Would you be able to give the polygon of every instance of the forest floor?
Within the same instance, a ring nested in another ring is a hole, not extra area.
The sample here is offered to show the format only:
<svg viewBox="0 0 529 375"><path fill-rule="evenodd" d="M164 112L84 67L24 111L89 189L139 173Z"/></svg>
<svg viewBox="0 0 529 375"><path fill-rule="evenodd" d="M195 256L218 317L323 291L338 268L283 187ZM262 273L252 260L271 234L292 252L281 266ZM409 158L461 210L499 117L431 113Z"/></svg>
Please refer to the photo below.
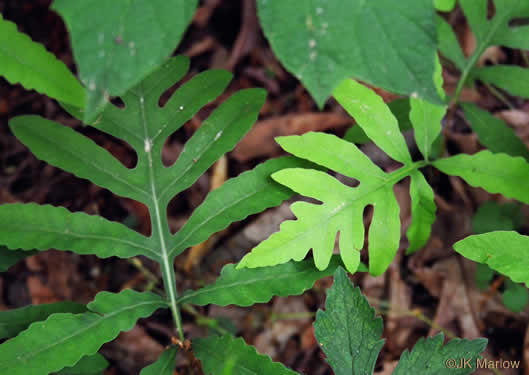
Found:
<svg viewBox="0 0 529 375"><path fill-rule="evenodd" d="M352 277L385 321L385 344L376 366L377 374L390 374L403 350L412 347L420 337L443 331L447 337L488 338L489 342L485 355L488 359L519 360L522 370L499 370L502 375L529 373L529 355L528 310L513 314L501 301L502 280L498 278L485 290L478 289L475 280L475 265L457 255L451 248L453 243L472 233L472 218L479 206L490 200L505 202L504 198L467 185L458 178L441 175L432 169L426 174L435 191L438 212L431 239L424 249L410 256L404 254L406 247L405 230L410 222L410 200L407 179L396 185L395 192L401 206L402 238L400 251L387 272L378 278L360 272ZM234 78L225 95L205 107L167 142L163 157L168 162L176 160L184 144L217 104L240 88L263 87L269 94L258 123L235 149L218 162L188 190L174 198L168 211L172 231L181 227L212 188L265 160L283 154L273 138L280 135L300 134L310 131L327 131L341 136L355 123L332 98L320 113L304 86L281 66L268 45L257 20L254 0L204 0L176 53L191 57L190 77L206 69L220 68L232 71ZM125 223L143 234L150 233L149 217L145 207L39 161L10 132L6 122L12 117L23 114L37 114L72 127L89 136L129 166L134 164L135 156L130 148L94 129L86 128L63 111L55 101L0 78L0 203L31 202L67 207L70 211L82 211ZM325 291L332 283L331 277L318 281L313 289L300 296L280 298L248 308L207 306L183 309L184 329L188 337L204 336L209 331L234 332L274 359L303 374L318 375L332 374L315 339L312 325L316 310L324 306ZM104 259L51 250L28 258L0 276L0 310L65 300L87 303L101 290L118 291L124 288L162 287L159 269L153 262L143 258L136 262L114 258ZM196 288L215 279L224 264L237 261L249 250L277 229L280 222L292 216L287 202L281 206L248 218L217 234L199 248L184 252L176 261L178 289ZM104 375L134 374L158 357L173 333L169 312L159 312L103 347L102 352L112 365ZM0 12L36 41L41 43L75 71L68 33L60 17L48 8L52 0L0 0ZM482 86L463 90L463 100L473 102L506 120L525 141L529 140L529 103L508 96L512 109ZM477 138L458 111L450 121L442 125L448 153L473 153L482 148ZM481 64L504 62L525 65L520 54L493 47L488 51ZM449 16L466 52L472 50L472 37L462 14L456 10ZM387 172L398 165L369 143L362 149ZM446 90L452 92L459 76L445 68L444 75ZM187 357L178 358L177 374L189 374ZM397 96L377 90L387 102ZM529 227L526 220L520 231L529 235ZM366 211L364 220L369 221L370 212Z"/></svg>

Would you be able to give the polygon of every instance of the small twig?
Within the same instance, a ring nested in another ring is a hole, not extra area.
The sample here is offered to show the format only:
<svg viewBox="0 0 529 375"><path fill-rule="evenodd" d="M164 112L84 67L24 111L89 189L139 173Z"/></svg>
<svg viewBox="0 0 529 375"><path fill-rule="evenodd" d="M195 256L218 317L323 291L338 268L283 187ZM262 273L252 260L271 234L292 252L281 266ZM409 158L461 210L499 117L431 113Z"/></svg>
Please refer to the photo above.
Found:
<svg viewBox="0 0 529 375"><path fill-rule="evenodd" d="M497 89L492 85L486 82L482 82L494 96L510 109L515 109L515 107L500 90Z"/></svg>

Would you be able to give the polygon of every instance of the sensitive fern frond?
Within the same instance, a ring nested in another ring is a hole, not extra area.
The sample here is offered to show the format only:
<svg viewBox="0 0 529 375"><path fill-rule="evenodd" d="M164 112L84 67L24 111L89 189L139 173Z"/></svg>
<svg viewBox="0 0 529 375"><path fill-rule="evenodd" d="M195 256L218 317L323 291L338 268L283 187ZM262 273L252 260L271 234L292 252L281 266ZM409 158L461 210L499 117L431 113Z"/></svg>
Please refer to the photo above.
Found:
<svg viewBox="0 0 529 375"><path fill-rule="evenodd" d="M118 223L83 213L72 213L65 208L30 204L13 204L0 206L0 243L11 249L44 250L51 248L74 251L80 254L94 254L100 257L118 256L123 258L142 255L160 263L167 297L160 307L167 306L171 308L179 334L183 337L179 316L173 264L174 258L188 247L207 239L210 235L225 228L232 222L279 204L294 193L287 188L280 186L270 179L270 174L284 168L308 166L307 162L290 157L271 160L229 181L207 198L179 233L171 235L168 224L167 207L173 196L192 185L220 156L232 149L254 123L267 93L261 89L246 89L233 94L208 117L187 143L178 159L173 165L166 167L162 162L162 148L167 138L189 120L205 105L221 94L231 80L231 74L225 71L215 70L200 73L178 88L162 108L159 104L160 96L188 72L189 60L183 57L175 57L121 97L125 105L124 110L110 104L92 126L128 143L137 154L137 166L129 169L107 151L73 129L36 116L20 116L9 121L12 131L38 158L108 189L118 195L139 201L149 208L153 233L148 238ZM103 343L114 338L115 334L97 335L82 327L75 334L76 355L65 357L60 346L51 346L45 354L37 352L30 357L36 371L26 373L36 375L56 371L75 364L81 357L93 354ZM13 352L35 337L46 337L41 333L46 324L53 323L55 340L72 333L58 329L63 323L75 326L84 317L65 313L39 325L34 325L24 333L0 346L0 367L11 373L24 369L28 358L23 356L17 361ZM119 332L119 327L131 327L139 316L126 313L112 332ZM84 117L79 110L65 103L65 108L78 118ZM107 296L108 304L119 303L120 296Z"/></svg>
<svg viewBox="0 0 529 375"><path fill-rule="evenodd" d="M304 258L312 247L316 267L321 270L328 266L338 231L341 257L349 272L355 272L360 262L360 251L364 245L364 234L363 213L366 206L373 205L374 212L369 232L370 274L379 275L387 269L399 247L400 233L399 207L393 191L393 185L411 174L422 186L427 181L416 177L417 169L425 164L421 162L413 163L396 120L389 109L380 98L369 89L353 81L345 81L334 93L335 97L354 118L368 136L392 158L403 163L403 167L391 173L385 173L354 145L333 135L318 133L310 133L300 136L281 137L277 140L282 148L298 157L306 159L359 181L359 187L349 187L324 172L306 169L286 169L272 175L275 180L301 194L319 200L322 204L295 202L291 207L298 220L283 223L280 230L258 246L240 262L239 267L256 267L273 265ZM423 194L424 198L433 202L433 194Z"/></svg>

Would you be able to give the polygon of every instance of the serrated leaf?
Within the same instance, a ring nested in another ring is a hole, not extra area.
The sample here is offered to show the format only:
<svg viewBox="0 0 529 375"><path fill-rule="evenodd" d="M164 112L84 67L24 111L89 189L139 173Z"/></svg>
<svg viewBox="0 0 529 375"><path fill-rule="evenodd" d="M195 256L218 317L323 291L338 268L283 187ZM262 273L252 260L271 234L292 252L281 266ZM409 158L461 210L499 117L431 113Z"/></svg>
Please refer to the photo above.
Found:
<svg viewBox="0 0 529 375"><path fill-rule="evenodd" d="M54 207L49 205L25 204L16 203L0 205L0 232L1 242L12 249L45 250L52 248L60 250L71 250L81 254L95 254L102 258L116 256L124 258L136 255L144 255L154 259L159 259L159 254L153 249L149 239L119 223L109 221L99 216L90 215L80 212L73 213L62 207Z"/></svg>
<svg viewBox="0 0 529 375"><path fill-rule="evenodd" d="M432 0L405 0L396 2L391 0L332 2L321 0L300 0L293 2L274 0L258 0L259 18L265 34L275 53L286 68L302 81L321 108L334 90L344 79L353 76L358 79L400 94L416 93L418 97L441 103L433 84L434 64L436 54L435 13Z"/></svg>
<svg viewBox="0 0 529 375"><path fill-rule="evenodd" d="M423 374L427 375L446 374L465 375L473 373L476 369L476 361L487 345L487 340L482 338L472 340L460 339L456 338L443 345L444 335L441 333L433 337L419 339L411 352L405 350L401 357L397 366L391 375Z"/></svg>
<svg viewBox="0 0 529 375"><path fill-rule="evenodd" d="M100 354L96 352L96 354L88 356L83 357L77 364L72 367L66 368L58 372L57 375L97 375L101 374L107 368L109 364L107 360Z"/></svg>
<svg viewBox="0 0 529 375"><path fill-rule="evenodd" d="M298 295L311 288L317 280L333 274L335 269L342 263L335 255L326 270L320 271L314 267L313 261L309 260L301 262L290 262L276 266L253 269L245 268L237 270L234 264L229 264L223 267L220 275L214 283L198 290L185 292L178 300L179 303L188 303L203 306L209 304L214 304L220 306L234 305L241 306L249 306L255 303L266 303L274 296L283 296Z"/></svg>
<svg viewBox="0 0 529 375"><path fill-rule="evenodd" d="M522 214L520 211L520 205L513 203L499 204L494 201L488 201L479 206L472 220L472 229L474 234L479 234L498 230L505 231L514 230L520 227L523 223L524 219Z"/></svg>
<svg viewBox="0 0 529 375"><path fill-rule="evenodd" d="M529 80L529 69L518 66L498 65L491 66L475 69L474 76L483 81L494 85L514 95L524 98L529 98L529 89L525 83Z"/></svg>
<svg viewBox="0 0 529 375"><path fill-rule="evenodd" d="M252 214L260 212L270 207L276 206L293 195L291 190L277 183L269 177L272 173L285 168L310 166L311 164L303 160L291 157L283 157L266 161L253 169L227 181L220 187L209 194L204 201L193 213L181 230L175 235L170 253L172 255L177 255L189 247L207 240L211 235L227 227L230 223L241 220Z"/></svg>
<svg viewBox="0 0 529 375"><path fill-rule="evenodd" d="M56 302L58 303L35 305L31 305L16 309L4 311L0 311L0 338L7 338L15 336L20 332L28 328L33 322L42 321L46 319L51 315L57 313L81 313L87 311L86 306L77 303L69 302Z"/></svg>
<svg viewBox="0 0 529 375"><path fill-rule="evenodd" d="M46 50L43 45L32 41L29 36L18 31L16 24L4 19L0 13L0 74L13 84L20 83L27 89L33 89L54 99L82 108L85 103L85 93L83 87L62 61L58 60L55 56Z"/></svg>
<svg viewBox="0 0 529 375"><path fill-rule="evenodd" d="M106 292L99 293L94 301L87 305L89 312L79 314L61 313L51 315L47 320L35 323L17 336L0 345L0 372L12 375L43 375L73 366L83 357L95 354L103 344L114 339L120 332L130 330L139 318L150 316L157 309L167 307L167 303L157 296L149 293L140 293L129 290L125 290L118 294L114 294Z"/></svg>
<svg viewBox="0 0 529 375"><path fill-rule="evenodd" d="M493 152L497 153L502 152L512 156L520 156L529 160L529 150L521 140L507 124L500 119L493 116L488 112L483 110L471 103L463 103L462 106L466 117L473 129L477 134L481 143Z"/></svg>
<svg viewBox="0 0 529 375"><path fill-rule="evenodd" d="M198 0L163 0L118 2L99 0L85 0L81 2L74 2L67 0L55 0L52 8L60 13L69 29L75 58L79 68L81 78L87 89L87 102L85 108L84 119L86 123L91 122L107 102L106 96L121 96L158 68L177 46L187 26L192 19Z"/></svg>
<svg viewBox="0 0 529 375"><path fill-rule="evenodd" d="M529 180L529 164L522 157L514 157L504 154L494 154L486 150L472 155L462 154L434 161L433 165L444 173L461 177L469 184L474 187L480 187L491 193L499 193L508 198L513 198L525 203L529 203L529 191L524 184L519 182Z"/></svg>
<svg viewBox="0 0 529 375"><path fill-rule="evenodd" d="M519 284L513 283L511 280L507 279L505 285L505 289L502 295L502 299L505 306L510 310L518 313L523 311L529 302L529 292L526 287Z"/></svg>
<svg viewBox="0 0 529 375"><path fill-rule="evenodd" d="M476 262L486 264L491 268L496 271L511 278L515 282L522 282L529 286L529 274L527 270L529 266L529 236L524 236L512 231L497 231L493 232L470 236L454 244L454 249L459 253L467 258Z"/></svg>
<svg viewBox="0 0 529 375"><path fill-rule="evenodd" d="M417 171L411 172L410 189L412 216L412 221L406 233L409 241L409 246L406 253L410 254L424 246L429 239L432 226L436 218L436 206L434 200L435 196L433 191L421 172Z"/></svg>
<svg viewBox="0 0 529 375"><path fill-rule="evenodd" d="M172 348L165 350L156 362L144 368L140 373L140 375L172 375L174 371L175 365L175 361L178 348L173 346Z"/></svg>
<svg viewBox="0 0 529 375"><path fill-rule="evenodd" d="M242 338L234 338L228 334L224 336L211 336L206 338L193 340L192 345L195 356L201 360L203 372L207 375L230 374L263 374L286 375L300 375L297 373L288 369L280 363L274 362L267 356L259 354L254 347L246 344Z"/></svg>
<svg viewBox="0 0 529 375"><path fill-rule="evenodd" d="M338 267L334 275L334 282L332 286L327 292L325 311L318 310L315 323L315 335L336 375L367 374L373 373L376 360L384 342L381 338L383 330L383 323L380 317L375 318L374 310L369 304L367 300L358 287L354 287L343 268Z"/></svg>
<svg viewBox="0 0 529 375"><path fill-rule="evenodd" d="M0 245L0 272L4 272L8 270L12 266L24 259L39 252L34 251L14 250L10 250L6 247Z"/></svg>

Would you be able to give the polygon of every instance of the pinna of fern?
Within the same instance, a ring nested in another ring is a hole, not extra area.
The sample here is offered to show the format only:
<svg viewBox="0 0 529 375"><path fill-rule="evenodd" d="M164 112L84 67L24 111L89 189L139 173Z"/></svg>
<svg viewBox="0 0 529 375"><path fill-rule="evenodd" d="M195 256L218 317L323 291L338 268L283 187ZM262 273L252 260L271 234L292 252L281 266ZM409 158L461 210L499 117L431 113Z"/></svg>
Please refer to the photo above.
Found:
<svg viewBox="0 0 529 375"><path fill-rule="evenodd" d="M108 105L92 126L128 143L138 155L137 166L129 169L107 151L73 129L37 116L19 116L10 121L11 130L38 158L122 196L144 203L149 209L152 227L151 235L146 237L119 223L79 212L73 213L64 208L45 205L15 203L0 205L0 243L10 249L69 250L81 254L94 254L102 258L113 256L124 258L142 255L160 263L166 295L164 299L150 293L140 293L127 290L117 294L102 292L81 314L69 308L50 312L46 320L33 324L29 328L0 346L0 371L12 374L46 374L74 365L85 356L94 355L102 344L115 338L120 331L130 329L138 318L149 316L158 308L170 307L180 339L184 339L179 311L173 263L176 256L192 245L199 243L231 223L278 204L292 195L293 191L279 185L269 178L271 173L285 168L307 166L307 162L291 157L270 160L230 180L210 194L194 212L180 231L174 234L169 231L166 208L174 196L190 186L221 156L232 149L254 123L267 93L261 89L246 89L233 94L207 118L186 144L177 161L171 166L163 166L161 154L165 140L203 107L222 93L231 79L231 73L215 70L200 73L179 87L162 108L159 104L159 97L188 71L190 61L183 57L176 57L169 60L159 69L122 96L125 108ZM81 110L65 105L68 110L78 118L82 118Z"/></svg>

